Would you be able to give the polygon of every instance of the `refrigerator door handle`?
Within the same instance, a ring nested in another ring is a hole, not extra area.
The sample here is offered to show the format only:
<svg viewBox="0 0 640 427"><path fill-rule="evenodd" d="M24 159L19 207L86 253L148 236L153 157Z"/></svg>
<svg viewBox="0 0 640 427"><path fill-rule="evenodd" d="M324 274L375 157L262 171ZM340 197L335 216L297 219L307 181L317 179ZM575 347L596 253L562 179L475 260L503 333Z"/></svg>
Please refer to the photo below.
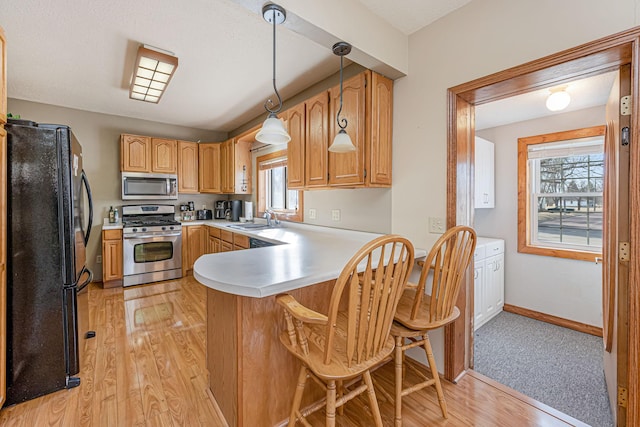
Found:
<svg viewBox="0 0 640 427"><path fill-rule="evenodd" d="M89 205L89 217L87 229L84 238L84 243L86 248L89 239L93 221L93 207L92 196L90 186L86 175L84 170L82 170L81 175L81 180L85 187L87 192L87 196Z"/></svg>

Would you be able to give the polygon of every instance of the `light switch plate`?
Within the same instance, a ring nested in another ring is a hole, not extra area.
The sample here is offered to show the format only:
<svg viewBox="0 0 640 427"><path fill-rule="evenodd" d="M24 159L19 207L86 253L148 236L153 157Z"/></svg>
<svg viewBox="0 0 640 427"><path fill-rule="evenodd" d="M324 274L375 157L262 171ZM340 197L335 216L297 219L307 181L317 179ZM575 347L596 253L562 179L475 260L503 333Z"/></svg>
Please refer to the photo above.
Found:
<svg viewBox="0 0 640 427"><path fill-rule="evenodd" d="M440 234L444 233L445 231L445 222L444 218L434 217L429 217L429 233Z"/></svg>
<svg viewBox="0 0 640 427"><path fill-rule="evenodd" d="M308 209L309 219L316 219L317 217L317 210L314 208Z"/></svg>
<svg viewBox="0 0 640 427"><path fill-rule="evenodd" d="M101 255L97 255L96 258L96 263L98 264L102 263L102 257Z"/></svg>
<svg viewBox="0 0 640 427"><path fill-rule="evenodd" d="M340 210L338 209L333 209L332 212L332 221L340 221Z"/></svg>

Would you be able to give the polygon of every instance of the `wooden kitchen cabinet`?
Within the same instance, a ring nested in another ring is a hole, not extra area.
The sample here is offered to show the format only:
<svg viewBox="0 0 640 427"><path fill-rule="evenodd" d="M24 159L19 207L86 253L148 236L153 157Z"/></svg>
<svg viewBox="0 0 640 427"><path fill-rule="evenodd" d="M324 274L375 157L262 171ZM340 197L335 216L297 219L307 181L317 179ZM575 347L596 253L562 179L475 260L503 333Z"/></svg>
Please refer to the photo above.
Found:
<svg viewBox="0 0 640 427"><path fill-rule="evenodd" d="M102 251L103 273L103 287L108 288L122 286L123 282L123 243L122 230L116 229L111 230L102 230Z"/></svg>
<svg viewBox="0 0 640 427"><path fill-rule="evenodd" d="M198 143L199 157L198 165L199 169L199 189L200 193L222 193L221 170L221 143Z"/></svg>
<svg viewBox="0 0 640 427"><path fill-rule="evenodd" d="M198 143L185 141L177 141L178 151L178 193L199 193L198 177L199 175L198 168L198 160L199 154Z"/></svg>
<svg viewBox="0 0 640 427"><path fill-rule="evenodd" d="M223 193L242 194L251 194L252 190L252 161L250 149L252 142L234 138L225 141L221 145L220 159L221 165L221 184Z"/></svg>
<svg viewBox="0 0 640 427"><path fill-rule="evenodd" d="M340 89L339 85L308 99L304 103L287 110L284 115L291 138L288 147L288 188L295 189L330 188L337 187L353 188L370 187L390 187L392 182L392 127L393 81L370 70L367 70L343 82L343 108L340 116L348 121L346 130L356 147L356 151L345 153L330 153L328 148L339 130L336 117L340 104Z"/></svg>
<svg viewBox="0 0 640 427"><path fill-rule="evenodd" d="M182 264L183 276L185 276L192 271L195 261L207 252L209 238L208 227L204 225L194 225L190 226L182 226Z"/></svg>
<svg viewBox="0 0 640 427"><path fill-rule="evenodd" d="M208 253L216 253L221 252L220 228L215 227L208 227L209 229L208 231L209 239L208 250L207 248Z"/></svg>
<svg viewBox="0 0 640 427"><path fill-rule="evenodd" d="M6 123L7 107L7 62L6 43L6 39L5 34L2 28L0 26L0 124Z"/></svg>
<svg viewBox="0 0 640 427"><path fill-rule="evenodd" d="M121 171L136 172L151 172L151 155L152 151L151 146L151 138L146 136L123 134L121 136Z"/></svg>
<svg viewBox="0 0 640 427"><path fill-rule="evenodd" d="M305 129L305 163L304 167L305 173L305 188L313 188L326 187L328 182L328 157L329 129L328 125L329 105L329 101L328 92L325 91L309 99L305 103L306 114ZM290 167L290 163L288 159L288 168Z"/></svg>
<svg viewBox="0 0 640 427"><path fill-rule="evenodd" d="M156 173L173 174L177 174L177 141L168 139L152 138L151 141L151 172Z"/></svg>
<svg viewBox="0 0 640 427"><path fill-rule="evenodd" d="M305 185L305 152L306 138L305 129L306 113L305 102L289 109L283 114L289 135L291 139L287 145L287 185L288 189L303 189Z"/></svg>
<svg viewBox="0 0 640 427"><path fill-rule="evenodd" d="M237 233L233 233L233 246L234 250L238 250L249 249L249 238L248 236Z"/></svg>

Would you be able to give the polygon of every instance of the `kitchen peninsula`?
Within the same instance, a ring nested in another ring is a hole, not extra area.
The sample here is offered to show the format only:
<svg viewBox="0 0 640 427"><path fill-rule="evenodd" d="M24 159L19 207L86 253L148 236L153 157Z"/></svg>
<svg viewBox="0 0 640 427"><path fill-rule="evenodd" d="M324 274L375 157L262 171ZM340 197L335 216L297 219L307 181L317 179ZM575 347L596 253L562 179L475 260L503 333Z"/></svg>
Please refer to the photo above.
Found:
<svg viewBox="0 0 640 427"><path fill-rule="evenodd" d="M378 236L378 234L286 223L283 227L261 229L246 233L261 239L283 244L248 250L203 255L194 264L194 277L207 287L207 365L211 390L230 426L271 426L280 424L288 417L299 370L299 363L279 342L279 333L284 330L284 319L281 307L275 302L275 295L286 291L307 307L326 313L332 288L343 267L362 245ZM306 390L303 406L324 395L316 384ZM425 256L425 250L416 250L416 259Z"/></svg>

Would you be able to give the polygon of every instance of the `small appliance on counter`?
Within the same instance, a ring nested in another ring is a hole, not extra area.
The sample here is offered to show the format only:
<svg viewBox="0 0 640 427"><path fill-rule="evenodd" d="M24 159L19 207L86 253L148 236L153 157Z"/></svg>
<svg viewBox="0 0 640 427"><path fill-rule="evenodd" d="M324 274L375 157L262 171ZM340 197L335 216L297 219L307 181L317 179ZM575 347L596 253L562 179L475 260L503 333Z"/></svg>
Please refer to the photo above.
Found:
<svg viewBox="0 0 640 427"><path fill-rule="evenodd" d="M199 220L209 220L213 219L212 210L208 209L202 209L196 211L196 219Z"/></svg>
<svg viewBox="0 0 640 427"><path fill-rule="evenodd" d="M230 217L226 218L231 221L235 222L239 221L242 216L243 211L242 206L243 208L243 201L241 200L235 199L237 200L230 200L229 203L229 209Z"/></svg>
<svg viewBox="0 0 640 427"><path fill-rule="evenodd" d="M196 214L193 201L190 201L185 204L181 204L180 207L180 215L181 221L192 221L196 219Z"/></svg>
<svg viewBox="0 0 640 427"><path fill-rule="evenodd" d="M226 211L229 207L228 206L229 201L220 200L215 202L214 207L215 219L225 219L226 217Z"/></svg>

